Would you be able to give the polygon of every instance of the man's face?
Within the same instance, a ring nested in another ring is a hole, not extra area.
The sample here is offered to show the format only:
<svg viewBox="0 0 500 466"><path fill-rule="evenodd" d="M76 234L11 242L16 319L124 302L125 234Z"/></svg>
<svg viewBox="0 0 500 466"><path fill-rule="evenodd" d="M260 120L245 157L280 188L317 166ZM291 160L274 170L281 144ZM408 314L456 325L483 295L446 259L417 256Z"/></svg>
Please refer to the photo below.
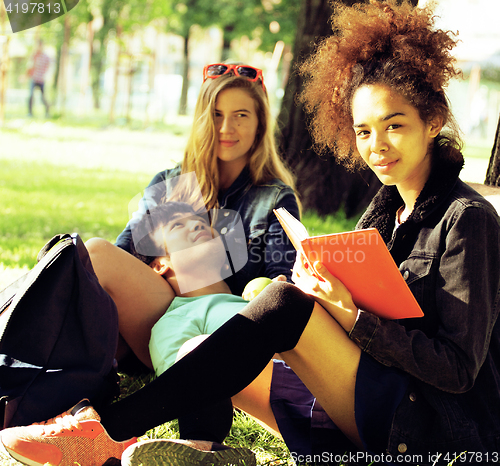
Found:
<svg viewBox="0 0 500 466"><path fill-rule="evenodd" d="M227 261L226 251L221 238L210 226L204 218L194 215L183 213L174 216L162 229L163 239L167 252L166 259L170 268L174 273L180 292L183 293L204 287L221 280L222 270Z"/></svg>
<svg viewBox="0 0 500 466"><path fill-rule="evenodd" d="M212 240L216 237L216 234L207 221L203 217L186 213L176 213L168 223L161 229L162 239L168 254L175 253Z"/></svg>

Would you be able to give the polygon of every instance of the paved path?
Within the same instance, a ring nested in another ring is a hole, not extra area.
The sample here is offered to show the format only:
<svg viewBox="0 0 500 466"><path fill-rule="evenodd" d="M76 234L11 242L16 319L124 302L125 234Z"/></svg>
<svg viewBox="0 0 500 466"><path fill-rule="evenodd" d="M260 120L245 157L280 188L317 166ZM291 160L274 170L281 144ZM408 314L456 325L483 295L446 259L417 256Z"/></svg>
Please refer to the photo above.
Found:
<svg viewBox="0 0 500 466"><path fill-rule="evenodd" d="M177 135L164 131L135 131L117 128L98 129L62 127L51 122L20 120L7 121L4 130L0 129L1 144L0 159L15 159L25 161L45 161L61 166L72 166L84 168L97 168L114 169L151 174L151 178L157 172L175 164L182 158L187 138L185 134ZM188 120L182 120L182 128L189 128Z"/></svg>

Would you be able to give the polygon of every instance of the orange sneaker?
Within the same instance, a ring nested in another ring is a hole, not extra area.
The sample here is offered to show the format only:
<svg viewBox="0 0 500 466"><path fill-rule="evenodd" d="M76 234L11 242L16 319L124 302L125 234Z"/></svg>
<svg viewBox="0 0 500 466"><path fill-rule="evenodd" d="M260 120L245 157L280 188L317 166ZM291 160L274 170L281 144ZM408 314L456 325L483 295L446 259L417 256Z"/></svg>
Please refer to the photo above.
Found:
<svg viewBox="0 0 500 466"><path fill-rule="evenodd" d="M8 452L14 459L31 466L42 466L48 463L52 466L72 466L76 464L83 466L100 466L110 458L121 458L122 453L127 447L136 442L136 438L123 442L116 442L111 439L100 422L100 417L87 400L83 400L70 410L50 420L24 427L15 427L6 429L0 432L1 441Z"/></svg>

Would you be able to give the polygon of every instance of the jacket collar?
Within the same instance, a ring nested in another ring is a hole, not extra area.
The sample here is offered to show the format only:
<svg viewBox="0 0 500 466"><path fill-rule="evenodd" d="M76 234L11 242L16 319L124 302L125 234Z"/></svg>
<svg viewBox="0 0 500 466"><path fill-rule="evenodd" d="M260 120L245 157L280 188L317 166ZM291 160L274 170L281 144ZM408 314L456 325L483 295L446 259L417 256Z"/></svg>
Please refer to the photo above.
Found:
<svg viewBox="0 0 500 466"><path fill-rule="evenodd" d="M424 186L416 201L415 206L411 214L405 223L407 229L421 222L439 206L451 192L457 183L458 176L463 166L463 161L455 162L451 162L434 157L435 162L428 180ZM403 205L403 201L396 187L394 186L383 186L374 198L366 212L360 220L357 227L362 228L374 227L378 229L383 238L387 242L391 239L395 223L396 212Z"/></svg>
<svg viewBox="0 0 500 466"><path fill-rule="evenodd" d="M219 203L222 208L227 204L229 198L236 194L240 192L243 194L250 188L252 183L250 171L249 167L245 165L245 167L232 184L222 195L219 195Z"/></svg>

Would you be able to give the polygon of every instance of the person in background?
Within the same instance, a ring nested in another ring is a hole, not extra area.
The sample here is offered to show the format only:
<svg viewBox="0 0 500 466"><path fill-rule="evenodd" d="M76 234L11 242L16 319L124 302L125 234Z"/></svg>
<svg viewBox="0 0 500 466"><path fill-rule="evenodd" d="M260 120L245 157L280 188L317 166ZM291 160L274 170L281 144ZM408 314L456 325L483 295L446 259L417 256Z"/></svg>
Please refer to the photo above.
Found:
<svg viewBox="0 0 500 466"><path fill-rule="evenodd" d="M31 77L30 88L30 93L28 103L28 108L29 116L33 117L33 101L35 88L41 89L40 90L42 102L45 107L45 114L47 118L49 115L49 105L44 92L45 78L47 72L50 64L50 58L43 50L43 41L39 39L36 50L32 58L32 65L28 71L28 75Z"/></svg>

